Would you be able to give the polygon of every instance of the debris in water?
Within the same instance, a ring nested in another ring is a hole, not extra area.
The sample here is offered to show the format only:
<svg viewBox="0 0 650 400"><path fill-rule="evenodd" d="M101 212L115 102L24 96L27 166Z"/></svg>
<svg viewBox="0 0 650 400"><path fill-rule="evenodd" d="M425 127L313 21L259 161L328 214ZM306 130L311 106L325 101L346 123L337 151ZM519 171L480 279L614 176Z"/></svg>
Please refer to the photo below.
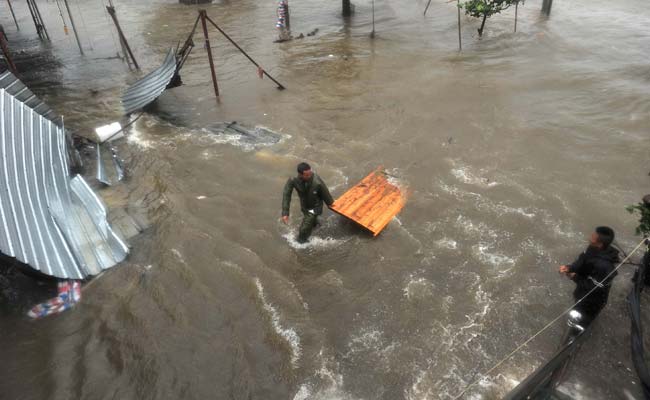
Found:
<svg viewBox="0 0 650 400"><path fill-rule="evenodd" d="M39 319L51 315L61 313L71 308L81 300L81 286L79 281L75 280L66 280L58 283L58 295L55 297L43 303L34 306L27 314L31 319Z"/></svg>
<svg viewBox="0 0 650 400"><path fill-rule="evenodd" d="M335 201L331 208L334 211L356 222L372 232L373 236L377 236L393 218L399 213L406 203L406 198L397 185L395 185L387 180L387 175L384 171L377 169Z"/></svg>

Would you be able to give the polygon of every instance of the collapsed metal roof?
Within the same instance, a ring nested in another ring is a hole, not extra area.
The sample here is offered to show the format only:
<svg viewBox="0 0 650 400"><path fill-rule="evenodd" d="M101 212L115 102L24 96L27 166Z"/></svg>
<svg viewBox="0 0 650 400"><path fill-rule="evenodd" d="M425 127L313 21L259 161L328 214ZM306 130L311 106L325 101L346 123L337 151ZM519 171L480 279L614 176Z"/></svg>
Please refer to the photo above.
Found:
<svg viewBox="0 0 650 400"><path fill-rule="evenodd" d="M124 260L128 253L128 247L107 222L107 209L81 176L70 177L69 172L65 133L61 128L5 89L0 89L0 185L0 251L45 274L61 278L81 279L96 274ZM41 111L48 107L30 97L29 102Z"/></svg>
<svg viewBox="0 0 650 400"><path fill-rule="evenodd" d="M122 103L127 115L144 107L156 100L168 86L172 80L176 71L176 58L174 50L170 49L162 65L138 81L127 89L122 98Z"/></svg>
<svg viewBox="0 0 650 400"><path fill-rule="evenodd" d="M7 92L33 110L33 111L59 126L63 125L60 116L56 113L46 104L42 100L32 93L30 89L25 85L13 74L9 71L6 71L0 75L0 88L4 88Z"/></svg>

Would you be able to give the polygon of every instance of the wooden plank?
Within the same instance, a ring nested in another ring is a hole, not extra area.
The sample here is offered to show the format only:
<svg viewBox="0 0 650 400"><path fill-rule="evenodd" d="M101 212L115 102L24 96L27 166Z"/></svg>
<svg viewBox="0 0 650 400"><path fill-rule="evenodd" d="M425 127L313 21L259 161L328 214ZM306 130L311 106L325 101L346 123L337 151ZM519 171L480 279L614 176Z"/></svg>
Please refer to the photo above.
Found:
<svg viewBox="0 0 650 400"><path fill-rule="evenodd" d="M353 187L335 201L331 208L334 211L354 221L372 232L374 236L378 235L395 216L399 213L406 203L406 197L397 186L390 183L387 178L386 173L379 169L378 169L367 176L358 184Z"/></svg>

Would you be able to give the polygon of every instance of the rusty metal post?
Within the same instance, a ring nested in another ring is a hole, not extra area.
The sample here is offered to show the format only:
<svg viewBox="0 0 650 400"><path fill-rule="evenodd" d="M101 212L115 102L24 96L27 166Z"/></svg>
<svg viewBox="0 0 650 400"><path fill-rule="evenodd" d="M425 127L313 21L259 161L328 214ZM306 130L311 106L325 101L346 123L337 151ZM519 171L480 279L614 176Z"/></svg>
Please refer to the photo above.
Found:
<svg viewBox="0 0 650 400"><path fill-rule="evenodd" d="M17 69L10 55L9 49L7 43L6 37L3 31L1 29L0 31L0 46L4 55L7 64L10 70L15 74L17 74Z"/></svg>
<svg viewBox="0 0 650 400"><path fill-rule="evenodd" d="M17 30L20 30L20 28L18 24L17 19L15 15L14 10L12 5L11 0L7 0L8 5L14 21L16 26Z"/></svg>
<svg viewBox="0 0 650 400"><path fill-rule="evenodd" d="M140 68L133 54L119 23L114 6L105 6L114 23L118 32L121 43L126 49L136 69L140 70Z"/></svg>
<svg viewBox="0 0 650 400"><path fill-rule="evenodd" d="M84 55L84 53L79 37L73 17L72 13L68 4L68 0L64 0L64 3L68 13L69 17L73 30L74 35L80 51L81 55Z"/></svg>
<svg viewBox="0 0 650 400"><path fill-rule="evenodd" d="M219 98L219 92L216 74L215 71L211 48L207 26L206 22L207 18L207 14L206 10L200 10L199 13L201 20L205 41L205 45L208 55L209 62L211 73L213 85L216 97Z"/></svg>

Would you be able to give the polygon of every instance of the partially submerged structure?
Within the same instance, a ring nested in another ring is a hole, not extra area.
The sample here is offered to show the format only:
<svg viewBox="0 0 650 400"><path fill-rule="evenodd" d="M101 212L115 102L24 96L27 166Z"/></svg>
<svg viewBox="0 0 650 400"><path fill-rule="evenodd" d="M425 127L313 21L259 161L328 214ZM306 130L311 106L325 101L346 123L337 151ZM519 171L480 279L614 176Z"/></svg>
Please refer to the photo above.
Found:
<svg viewBox="0 0 650 400"><path fill-rule="evenodd" d="M128 246L107 222L107 208L81 176L70 174L70 154L76 153L71 149L65 129L53 121L60 119L15 77L6 73L0 81L5 86L0 88L0 151L2 155L0 183L0 252L47 275L59 278L83 279L96 274L124 260L129 252Z"/></svg>

